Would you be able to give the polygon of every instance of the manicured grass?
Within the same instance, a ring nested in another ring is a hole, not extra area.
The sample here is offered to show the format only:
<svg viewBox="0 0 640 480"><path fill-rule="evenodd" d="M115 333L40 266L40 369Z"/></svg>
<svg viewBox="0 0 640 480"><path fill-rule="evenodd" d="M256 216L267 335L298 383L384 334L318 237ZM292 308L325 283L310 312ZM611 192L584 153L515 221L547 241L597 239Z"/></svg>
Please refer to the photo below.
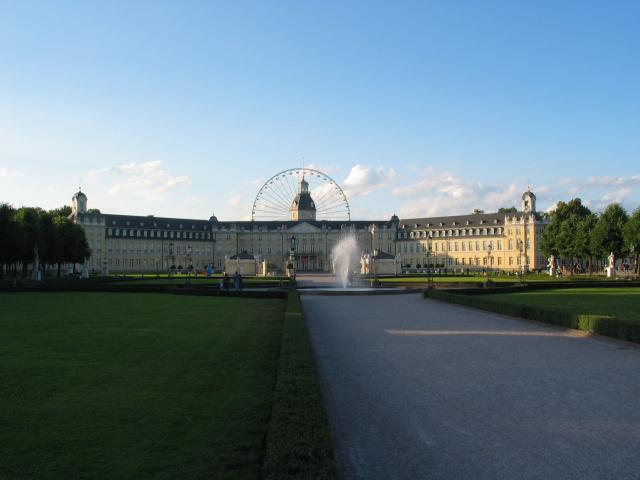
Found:
<svg viewBox="0 0 640 480"><path fill-rule="evenodd" d="M640 287L609 287L605 288L585 287L580 288L532 290L514 293L495 291L489 294L477 294L478 290L465 289L457 291L449 290L428 289L424 291L425 297L441 300L508 315L516 316L600 334L634 342L640 343Z"/></svg>
<svg viewBox="0 0 640 480"><path fill-rule="evenodd" d="M22 479L45 478L119 479L124 478L260 478L282 337L283 301L275 300L198 297L155 294L97 293L14 293L0 295L0 478Z"/></svg>
<svg viewBox="0 0 640 480"><path fill-rule="evenodd" d="M119 285L185 285L189 284L194 285L208 285L218 287L220 278L195 278L188 279L184 277L180 277L172 279L166 278L154 278L152 275L144 278L139 278L135 280L121 280L116 283ZM242 277L243 286L278 286L280 282L276 279L268 277ZM283 285L289 285L289 278L282 281ZM231 276L230 281L230 288L233 288L233 279Z"/></svg>
<svg viewBox="0 0 640 480"><path fill-rule="evenodd" d="M492 275L488 276L482 275L458 276L442 276L434 275L432 278L434 283L482 283L489 280L495 283L518 283L522 280L518 276L498 275L496 276ZM525 282L547 282L570 281L588 281L593 280L604 281L609 279L603 276L589 276L585 275L569 277L551 277L545 274L529 274L525 275ZM415 276L383 277L377 279L382 283L427 283L430 278L426 275Z"/></svg>
<svg viewBox="0 0 640 480"><path fill-rule="evenodd" d="M600 315L640 324L640 288L580 288L576 289L548 290L502 294L484 295L475 295L487 301L522 306L536 306L551 309L557 312L579 315Z"/></svg>
<svg viewBox="0 0 640 480"><path fill-rule="evenodd" d="M335 469L332 446L318 384L315 365L298 293L294 292L289 294L283 329L282 346L279 359L278 374L264 466L264 477L268 479L335 479Z"/></svg>

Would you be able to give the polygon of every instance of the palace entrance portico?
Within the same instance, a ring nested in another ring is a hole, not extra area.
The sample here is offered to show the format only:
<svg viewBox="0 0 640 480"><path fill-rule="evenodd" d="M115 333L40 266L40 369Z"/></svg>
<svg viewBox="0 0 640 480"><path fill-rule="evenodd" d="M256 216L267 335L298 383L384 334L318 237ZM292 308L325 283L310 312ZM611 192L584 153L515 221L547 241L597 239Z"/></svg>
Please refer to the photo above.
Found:
<svg viewBox="0 0 640 480"><path fill-rule="evenodd" d="M297 271L324 271L323 259L321 255L315 254L309 254L304 253L296 255L295 261L295 267Z"/></svg>

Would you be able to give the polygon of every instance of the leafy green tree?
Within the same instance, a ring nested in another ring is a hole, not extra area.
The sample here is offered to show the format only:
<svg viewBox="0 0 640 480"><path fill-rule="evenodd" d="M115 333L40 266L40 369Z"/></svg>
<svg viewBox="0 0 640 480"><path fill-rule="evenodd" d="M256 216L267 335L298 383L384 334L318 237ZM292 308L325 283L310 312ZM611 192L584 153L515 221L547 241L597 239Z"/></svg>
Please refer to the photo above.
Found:
<svg viewBox="0 0 640 480"><path fill-rule="evenodd" d="M599 218L593 230L591 237L591 248L595 256L602 258L606 257L612 251L616 259L621 258L626 251L626 247L624 239L624 233L625 225L628 220L628 216L625 210L620 204L615 203L608 206Z"/></svg>
<svg viewBox="0 0 640 480"><path fill-rule="evenodd" d="M49 214L53 217L69 217L71 214L72 210L70 206L66 205L63 206L55 209L49 210Z"/></svg>
<svg viewBox="0 0 640 480"><path fill-rule="evenodd" d="M24 232L19 224L16 220L16 211L11 205L4 203L0 203L0 278L2 278L7 271L19 261L19 255L24 243Z"/></svg>
<svg viewBox="0 0 640 480"><path fill-rule="evenodd" d="M517 213L517 210L515 206L511 206L513 207L502 207L498 209L498 213L500 214L509 215L513 215Z"/></svg>
<svg viewBox="0 0 640 480"><path fill-rule="evenodd" d="M71 226L71 239L67 246L68 247L66 260L75 263L82 263L91 256L91 253L84 229L80 225L73 223Z"/></svg>
<svg viewBox="0 0 640 480"><path fill-rule="evenodd" d="M588 263L588 271L590 275L593 271L593 258L595 254L592 248L591 240L591 236L597 222L597 216L590 212L578 221L573 239L573 247L576 257L583 259L587 259Z"/></svg>
<svg viewBox="0 0 640 480"><path fill-rule="evenodd" d="M625 225L623 234L624 238L624 242L627 250L629 252L634 256L635 264L634 273L639 274L640 272L640 207L637 207Z"/></svg>
<svg viewBox="0 0 640 480"><path fill-rule="evenodd" d="M590 243L590 234L594 220L592 212L582 204L581 199L575 198L567 202L559 202L554 210L550 214L550 223L542 234L540 241L541 249L545 255L553 255L561 259L570 261L571 270L573 274L574 259L590 259L592 255L591 250L585 247L585 242Z"/></svg>
<svg viewBox="0 0 640 480"><path fill-rule="evenodd" d="M43 210L39 210L40 237L39 256L41 269L44 273L46 265L52 265L55 263L54 259L57 250L61 248L57 229L54 222L54 218L51 213Z"/></svg>
<svg viewBox="0 0 640 480"><path fill-rule="evenodd" d="M22 266L23 276L26 276L28 265L34 261L36 249L39 251L43 248L43 239L40 224L40 215L41 209L29 207L22 207L16 211L15 218L24 234L23 241L17 253Z"/></svg>
<svg viewBox="0 0 640 480"><path fill-rule="evenodd" d="M473 212L473 214L483 214L485 213L484 210L480 209L474 209Z"/></svg>

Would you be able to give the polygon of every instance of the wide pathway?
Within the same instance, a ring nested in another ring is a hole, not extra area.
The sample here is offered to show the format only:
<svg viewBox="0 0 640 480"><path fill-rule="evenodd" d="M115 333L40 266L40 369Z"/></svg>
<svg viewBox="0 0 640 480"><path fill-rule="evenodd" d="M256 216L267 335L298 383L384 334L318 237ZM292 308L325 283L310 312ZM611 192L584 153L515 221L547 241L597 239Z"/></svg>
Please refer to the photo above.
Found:
<svg viewBox="0 0 640 480"><path fill-rule="evenodd" d="M417 295L390 296L303 296L303 304L319 369L320 380L337 451L338 470L341 478L376 479L604 479L640 479L640 349L632 344L588 336L572 331L424 299Z"/></svg>

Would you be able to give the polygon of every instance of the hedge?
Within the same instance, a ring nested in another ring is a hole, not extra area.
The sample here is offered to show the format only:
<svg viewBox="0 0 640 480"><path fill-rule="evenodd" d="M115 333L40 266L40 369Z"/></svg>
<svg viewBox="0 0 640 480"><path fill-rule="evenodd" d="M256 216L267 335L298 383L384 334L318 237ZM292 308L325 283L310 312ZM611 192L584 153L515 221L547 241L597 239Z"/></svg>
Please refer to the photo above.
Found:
<svg viewBox="0 0 640 480"><path fill-rule="evenodd" d="M473 294L469 295L465 292L455 293L448 291L430 289L423 292L425 297L449 302L502 314L524 318L598 334L633 342L640 343L640 324L634 323L604 315L590 315L559 312L549 308L527 305L517 305L494 302L489 299L479 297Z"/></svg>
<svg viewBox="0 0 640 480"><path fill-rule="evenodd" d="M272 409L266 444L266 451L263 466L264 479L334 479L336 475L332 443L319 387L314 359L303 314L299 293L293 292L289 294L284 320L282 341Z"/></svg>

